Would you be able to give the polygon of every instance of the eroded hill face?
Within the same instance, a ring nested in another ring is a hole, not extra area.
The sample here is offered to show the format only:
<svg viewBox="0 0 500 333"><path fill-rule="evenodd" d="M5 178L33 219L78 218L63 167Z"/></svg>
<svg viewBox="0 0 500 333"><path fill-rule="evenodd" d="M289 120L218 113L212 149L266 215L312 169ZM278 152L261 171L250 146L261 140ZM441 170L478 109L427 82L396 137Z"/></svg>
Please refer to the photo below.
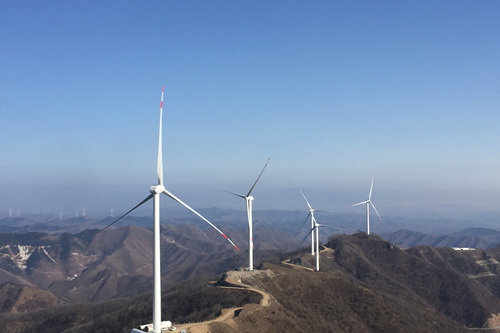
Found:
<svg viewBox="0 0 500 333"><path fill-rule="evenodd" d="M270 269L267 274L244 274L243 283L256 287L270 295L271 302L266 306L252 302L243 306L237 317L227 321L209 324L211 331L223 333L248 332L466 332L468 327L485 327L489 318L500 312L500 281L496 275L500 249L468 251L457 251L447 248L437 249L425 246L402 250L376 236L360 233L352 235L344 235L331 239L326 250L321 253L320 273L304 269L299 266L314 267L313 257L304 251L295 253L290 259L295 259L296 266L266 263L260 268ZM107 323L120 323L120 328L129 329L136 326L143 318L151 315L151 296L122 303L100 303L99 312L93 311L91 307L74 311L75 322L81 325L83 321L92 328ZM198 293L193 293L194 285L188 283L176 286L176 293L164 294L164 317L177 323L189 317L191 313L202 314L205 308L220 308L220 300L215 297L219 289L202 284L197 286ZM125 230L117 243L109 241L107 251L115 252L129 237ZM188 304L182 317L169 310L169 305L176 309ZM61 318L53 313L54 318Z"/></svg>
<svg viewBox="0 0 500 333"><path fill-rule="evenodd" d="M151 230L135 226L128 226L99 233L94 230L88 230L74 235L70 234L50 235L39 233L17 234L0 234L0 283L9 282L13 284L30 286L49 291L67 302L103 301L119 297L133 297L146 292L152 292L152 246L153 235ZM162 267L163 283L169 284L190 279L202 275L216 275L228 269L245 265L248 255L246 251L247 234L245 230L236 232L226 231L242 249L237 253L232 247L220 234L211 230L203 231L194 226L186 225L177 226L165 225L161 235ZM297 240L278 231L261 230L256 232L254 237L256 258L266 254L284 251L297 246Z"/></svg>

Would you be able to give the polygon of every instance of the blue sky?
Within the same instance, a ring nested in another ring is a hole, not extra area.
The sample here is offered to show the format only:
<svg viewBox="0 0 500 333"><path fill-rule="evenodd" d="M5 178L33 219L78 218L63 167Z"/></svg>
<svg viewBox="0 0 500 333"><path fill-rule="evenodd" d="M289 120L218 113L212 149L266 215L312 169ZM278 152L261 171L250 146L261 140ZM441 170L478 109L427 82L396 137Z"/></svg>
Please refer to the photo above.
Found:
<svg viewBox="0 0 500 333"><path fill-rule="evenodd" d="M35 209L74 214L75 209L88 208L88 214L104 214L111 207L123 211L143 198L156 181L157 129L161 89L165 84L164 125L164 176L167 188L194 207L244 208L244 203L215 189L246 193L270 156L272 160L255 190L254 209L306 209L298 188L303 187L315 207L337 211L364 213L362 207L351 208L351 204L367 198L371 177L375 178L373 200L381 215L449 213L454 206L461 212L499 211L500 187L500 130L500 69L498 57L500 50L500 3L496 1L140 1L49 1L3 1L0 13L0 117L0 213L10 208L27 212Z"/></svg>

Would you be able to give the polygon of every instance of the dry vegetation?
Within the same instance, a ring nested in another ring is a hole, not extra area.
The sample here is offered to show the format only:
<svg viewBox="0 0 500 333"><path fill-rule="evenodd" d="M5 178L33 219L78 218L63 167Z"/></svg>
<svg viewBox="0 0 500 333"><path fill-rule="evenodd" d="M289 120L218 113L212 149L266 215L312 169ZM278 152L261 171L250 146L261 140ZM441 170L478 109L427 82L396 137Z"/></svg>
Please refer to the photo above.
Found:
<svg viewBox="0 0 500 333"><path fill-rule="evenodd" d="M321 258L321 273L279 264L282 258L274 258L260 267L271 270L270 274L251 274L242 278L243 282L263 290L271 295L273 300L267 308L259 305L260 295L248 291L207 287L205 278L177 285L163 294L163 318L176 322L199 321L214 318L224 308L243 307L236 317L228 321L210 323L210 331L223 333L246 332L465 332L470 328L486 327L492 315L500 313L500 280L496 275L500 249L460 252L446 248L436 249L424 245L404 251L374 235L359 234L343 235L330 239L328 246L331 250L323 252ZM19 333L36 331L81 332L128 332L132 328L151 320L151 295L102 303L69 305L26 314L12 314L0 316L5 332ZM299 251L287 256L313 268L314 262L311 255Z"/></svg>
<svg viewBox="0 0 500 333"><path fill-rule="evenodd" d="M117 300L109 302L68 305L30 313L18 314L5 314L0 316L0 320L4 325L1 332L19 333L44 332L54 331L63 332L128 332L132 328L152 321L152 298L149 294L132 300ZM236 307L249 303L258 303L261 297L253 293L239 290L223 289L207 286L205 279L198 279L182 285L178 285L164 293L162 299L162 318L178 323L183 322L200 321L216 317L223 308Z"/></svg>

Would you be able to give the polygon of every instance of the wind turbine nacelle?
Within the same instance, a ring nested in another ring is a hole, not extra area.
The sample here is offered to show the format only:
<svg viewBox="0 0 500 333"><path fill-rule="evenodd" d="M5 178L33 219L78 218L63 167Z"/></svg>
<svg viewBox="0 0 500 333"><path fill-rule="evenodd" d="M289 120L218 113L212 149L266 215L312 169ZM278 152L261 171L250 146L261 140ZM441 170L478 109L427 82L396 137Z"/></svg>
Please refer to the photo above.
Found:
<svg viewBox="0 0 500 333"><path fill-rule="evenodd" d="M253 196L247 196L247 198L246 196L247 200L251 201L255 199L254 198Z"/></svg>
<svg viewBox="0 0 500 333"><path fill-rule="evenodd" d="M171 321L162 321L160 325L160 329L167 329L171 327L172 325ZM144 332L148 332L153 330L153 324L151 323L152 324L140 325L140 327L142 330L146 329L148 330Z"/></svg>
<svg viewBox="0 0 500 333"><path fill-rule="evenodd" d="M154 185L150 187L150 193L155 194L159 194L163 193L163 192L165 189L166 188L162 185Z"/></svg>

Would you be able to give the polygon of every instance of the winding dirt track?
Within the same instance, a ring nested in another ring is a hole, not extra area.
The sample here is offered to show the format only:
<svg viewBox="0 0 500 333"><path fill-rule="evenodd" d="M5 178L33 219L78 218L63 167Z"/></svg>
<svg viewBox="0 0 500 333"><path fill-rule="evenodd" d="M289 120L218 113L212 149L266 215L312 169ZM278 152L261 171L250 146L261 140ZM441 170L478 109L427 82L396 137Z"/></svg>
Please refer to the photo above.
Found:
<svg viewBox="0 0 500 333"><path fill-rule="evenodd" d="M242 278L246 278L260 274L264 274L272 276L272 272L268 270L257 270L253 271L231 271L227 272L226 282L236 286L237 287L221 287L219 288L242 289L252 291L258 293L263 296L259 304L263 307L267 307L271 304L272 296L268 293L251 285L243 284L241 281ZM235 326L234 319L237 311L243 309L243 307L233 308L223 309L221 315L213 320L197 323L190 323L177 325L176 331L184 330L188 333L204 333L209 332L209 324L215 322L223 322L233 327Z"/></svg>
<svg viewBox="0 0 500 333"><path fill-rule="evenodd" d="M290 263L290 259L286 259L282 261L281 260L281 264L286 265L293 267L299 268L311 271L315 271L316 270L312 268L299 265L297 265ZM321 253L325 252L334 253L334 250L330 248L326 247L319 252Z"/></svg>
<svg viewBox="0 0 500 333"><path fill-rule="evenodd" d="M290 259L286 259L281 262L281 264L286 265L293 267L299 268L311 271L315 271L313 270L315 269L307 267L299 265L297 265L290 263Z"/></svg>

